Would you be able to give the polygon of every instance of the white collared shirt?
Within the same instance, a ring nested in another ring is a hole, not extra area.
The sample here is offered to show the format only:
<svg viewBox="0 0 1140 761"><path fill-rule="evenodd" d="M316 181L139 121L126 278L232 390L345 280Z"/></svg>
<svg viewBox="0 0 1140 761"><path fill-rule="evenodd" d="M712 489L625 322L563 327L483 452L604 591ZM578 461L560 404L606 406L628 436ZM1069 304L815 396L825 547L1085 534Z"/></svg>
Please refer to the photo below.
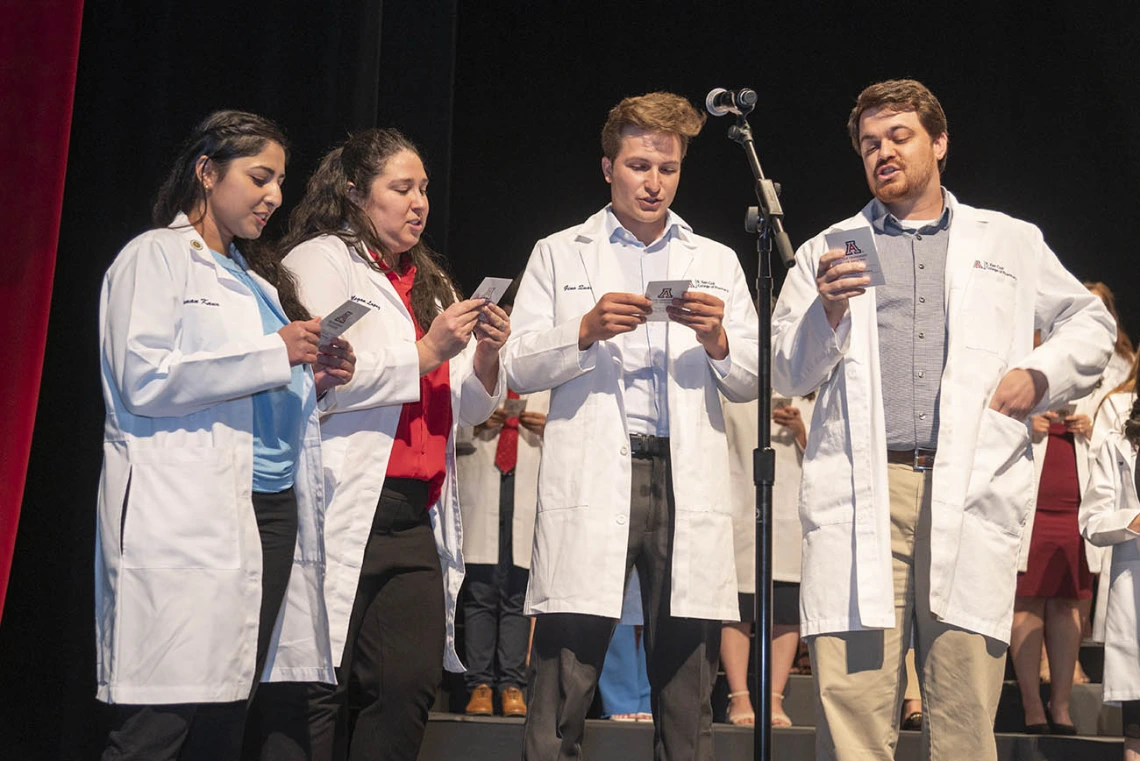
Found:
<svg viewBox="0 0 1140 761"><path fill-rule="evenodd" d="M663 436L669 436L666 373L667 322L646 322L634 330L613 339L621 348L624 377L624 395L627 426L630 433ZM671 211L667 212L664 233L648 246L642 243L619 222L609 205L605 220L607 240L621 266L621 283L625 291L644 295L649 281L666 280L670 247L686 223Z"/></svg>

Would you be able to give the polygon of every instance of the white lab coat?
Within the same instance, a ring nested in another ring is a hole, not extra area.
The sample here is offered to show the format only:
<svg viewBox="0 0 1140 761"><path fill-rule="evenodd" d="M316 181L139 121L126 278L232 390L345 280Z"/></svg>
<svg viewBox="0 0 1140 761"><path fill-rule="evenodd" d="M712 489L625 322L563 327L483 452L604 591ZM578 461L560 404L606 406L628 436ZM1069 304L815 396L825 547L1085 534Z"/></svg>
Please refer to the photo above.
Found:
<svg viewBox="0 0 1140 761"><path fill-rule="evenodd" d="M1020 538L1035 495L1028 426L988 408L991 396L1004 373L1016 367L1040 370L1050 383L1036 411L1047 410L1090 391L1108 362L1116 327L1101 302L1062 267L1036 227L995 212L965 206L946 193L953 210L945 272L948 337L946 363L941 382L939 443L933 475L931 610L945 622L1007 643L1010 635ZM793 397L820 386L805 458L800 510L804 529L801 595L802 633L806 635L895 626L885 431L874 289L853 299L836 332L830 328L814 281L818 263L827 246L822 233L800 248L773 317L773 377L776 390ZM862 212L830 229L870 227L871 203ZM1046 342L1036 351L1031 347L1034 328L1041 328Z"/></svg>
<svg viewBox="0 0 1140 761"><path fill-rule="evenodd" d="M245 701L253 684L261 596L262 550L251 498L253 473L252 394L290 383L291 372L285 344L277 334L264 335L256 298L241 281L219 264L182 214L168 228L149 231L125 246L103 280L100 309L101 366L106 415L103 465L99 489L96 558L97 697L104 702L134 704ZM311 402L295 473L298 519L297 544L285 603L278 619L262 680L334 682L323 601L318 591L323 580L321 451L312 374L307 371L305 390ZM276 289L251 272L260 289L276 301Z"/></svg>
<svg viewBox="0 0 1140 761"><path fill-rule="evenodd" d="M1075 401L1075 415L1087 415L1094 423L1090 439L1078 434L1074 436L1074 443L1079 491L1082 495L1087 487L1090 464L1097 447L1109 430L1098 429L1096 422L1097 412L1105 396L1127 378L1131 370L1131 360L1113 352L1107 367L1091 393ZM1086 557L1091 573L1098 574L1108 570L1109 554L1090 542L1086 542ZM1026 572L1036 511L1035 505L1028 518L1022 539L1019 558L1019 572ZM1032 436L1033 459L1035 467L1035 482L1039 485L1045 458L1048 435ZM1107 593L1107 579L1101 590Z"/></svg>
<svg viewBox="0 0 1140 761"><path fill-rule="evenodd" d="M1090 469L1094 465L1096 455L1105 438L1112 432L1122 430L1124 421L1128 419L1136 396L1134 391L1107 395L1102 402L1095 413L1092 441L1090 445ZM1107 601L1110 588L1112 552L1106 548L1099 548L1101 552L1100 576L1097 581L1097 601ZM1103 602L1098 602L1092 613L1092 629L1091 640L1104 643L1106 634L1106 623L1107 605ZM1086 539L1086 547L1092 546Z"/></svg>
<svg viewBox="0 0 1140 761"><path fill-rule="evenodd" d="M324 588L334 662L341 662L364 555L403 405L420 399L420 376L414 324L398 293L384 274L372 268L361 255L335 236L320 236L295 247L282 261L295 277L300 298L312 314L325 315L350 298L374 310L343 333L358 356L353 380L329 391L321 405L327 412L321 422L328 506L325 524L327 570ZM495 394L489 395L473 371L474 341L448 363L452 406L452 430L448 440L446 474L439 501L429 509L443 573L446 620L445 668L456 672L464 669L454 649L454 608L464 574L462 551L462 526L455 473L455 434L459 424L474 425L485 420L497 407L504 392L501 372Z"/></svg>
<svg viewBox="0 0 1140 761"><path fill-rule="evenodd" d="M756 401L740 404L723 401L726 432L729 442L731 496L734 506L734 544L738 591L751 594L755 593L755 528L756 493L753 472L753 452L757 445L758 423ZM771 437L775 458L776 474L773 489L773 581L799 583L801 578L801 546L802 532L799 515L799 499L803 452L789 429L773 423ZM815 400L802 397L791 400L790 405L799 408L805 427L810 426Z"/></svg>
<svg viewBox="0 0 1140 761"><path fill-rule="evenodd" d="M617 618L621 615L630 505L631 461L623 400L622 359L617 341L598 341L583 353L577 348L580 320L605 293L626 291L619 264L606 239L604 209L580 224L537 242L518 290L504 362L509 384L521 394L552 388L539 481L534 547L526 607L527 613L571 612ZM676 515L673 550L671 611L674 616L721 620L738 620L727 443L718 389L735 402L756 398L758 357L756 315L739 263L731 249L696 235L683 224L679 236L669 244L667 279L691 279L694 290L708 291L725 301L724 326L729 339L731 368L721 379L690 328L670 322L667 328L667 395Z"/></svg>
<svg viewBox="0 0 1140 761"><path fill-rule="evenodd" d="M475 433L468 427L460 435L470 442L470 451L456 455L456 462L459 499L463 520L463 555L466 563L496 565L499 557L499 532L501 473L494 463L501 429L485 430ZM514 493L512 527L512 564L529 570L533 540L538 484L538 473L542 450L542 436L520 426L518 432L517 462L514 473ZM549 407L549 392L526 395L527 411L546 414Z"/></svg>
<svg viewBox="0 0 1140 761"><path fill-rule="evenodd" d="M1140 700L1140 641L1137 611L1140 607L1140 535L1128 526L1140 513L1140 498L1137 494L1134 477L1138 454L1120 432L1111 432L1095 454L1088 488L1083 497L1080 512L1081 534L1090 542L1110 549L1110 585L1107 598L1101 598L1107 611L1105 639L1104 680L1103 684L1104 700L1110 702Z"/></svg>

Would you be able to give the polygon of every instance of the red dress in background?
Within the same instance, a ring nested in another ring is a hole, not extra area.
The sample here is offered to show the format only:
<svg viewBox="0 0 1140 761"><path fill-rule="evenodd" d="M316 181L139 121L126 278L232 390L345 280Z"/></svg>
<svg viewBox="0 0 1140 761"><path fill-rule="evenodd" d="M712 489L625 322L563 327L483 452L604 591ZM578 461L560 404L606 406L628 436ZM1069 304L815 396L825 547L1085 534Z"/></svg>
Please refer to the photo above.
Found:
<svg viewBox="0 0 1140 761"><path fill-rule="evenodd" d="M1093 579L1087 563L1084 544L1079 532L1078 515L1081 496L1077 472L1074 438L1062 422L1052 422L1050 426L1038 493L1036 511L1026 573L1019 574L1016 594L1020 596L1077 599L1092 599Z"/></svg>

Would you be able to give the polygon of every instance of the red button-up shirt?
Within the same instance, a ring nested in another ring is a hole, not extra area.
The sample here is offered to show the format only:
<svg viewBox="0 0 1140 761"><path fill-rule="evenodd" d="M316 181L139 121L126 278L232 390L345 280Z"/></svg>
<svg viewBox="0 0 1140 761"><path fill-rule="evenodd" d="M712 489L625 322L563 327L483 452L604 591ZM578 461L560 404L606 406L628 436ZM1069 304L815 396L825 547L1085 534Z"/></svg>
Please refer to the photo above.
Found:
<svg viewBox="0 0 1140 761"><path fill-rule="evenodd" d="M451 395L449 377L449 363L445 361L439 367L420 377L420 400L403 404L386 473L386 477L422 480L429 483L428 506L435 504L440 497L446 469L446 450L452 424ZM372 254L398 293L414 324L416 339L422 339L426 332L417 320L411 304L411 292L417 270L406 254L400 258L401 272L388 268L381 258Z"/></svg>

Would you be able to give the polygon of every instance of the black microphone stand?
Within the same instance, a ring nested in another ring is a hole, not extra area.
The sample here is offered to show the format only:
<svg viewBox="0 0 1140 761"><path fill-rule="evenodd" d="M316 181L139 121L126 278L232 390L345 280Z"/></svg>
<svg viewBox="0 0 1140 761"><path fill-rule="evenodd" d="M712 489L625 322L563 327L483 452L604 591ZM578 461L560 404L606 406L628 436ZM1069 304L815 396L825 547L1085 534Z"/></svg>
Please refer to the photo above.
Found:
<svg viewBox="0 0 1140 761"><path fill-rule="evenodd" d="M776 184L765 177L757 156L750 126L747 121L748 109L742 111L728 131L728 137L742 146L755 180L755 191L760 206L748 209L746 229L757 234L758 272L757 276L759 352L758 440L753 455L753 477L756 490L754 635L755 641L754 678L757 694L754 740L754 760L770 761L772 700L771 685L772 633L772 599L773 487L775 479L775 460L771 442L771 324L773 290L771 254L773 241L785 266L790 268L794 263L794 251L782 223L783 214Z"/></svg>

